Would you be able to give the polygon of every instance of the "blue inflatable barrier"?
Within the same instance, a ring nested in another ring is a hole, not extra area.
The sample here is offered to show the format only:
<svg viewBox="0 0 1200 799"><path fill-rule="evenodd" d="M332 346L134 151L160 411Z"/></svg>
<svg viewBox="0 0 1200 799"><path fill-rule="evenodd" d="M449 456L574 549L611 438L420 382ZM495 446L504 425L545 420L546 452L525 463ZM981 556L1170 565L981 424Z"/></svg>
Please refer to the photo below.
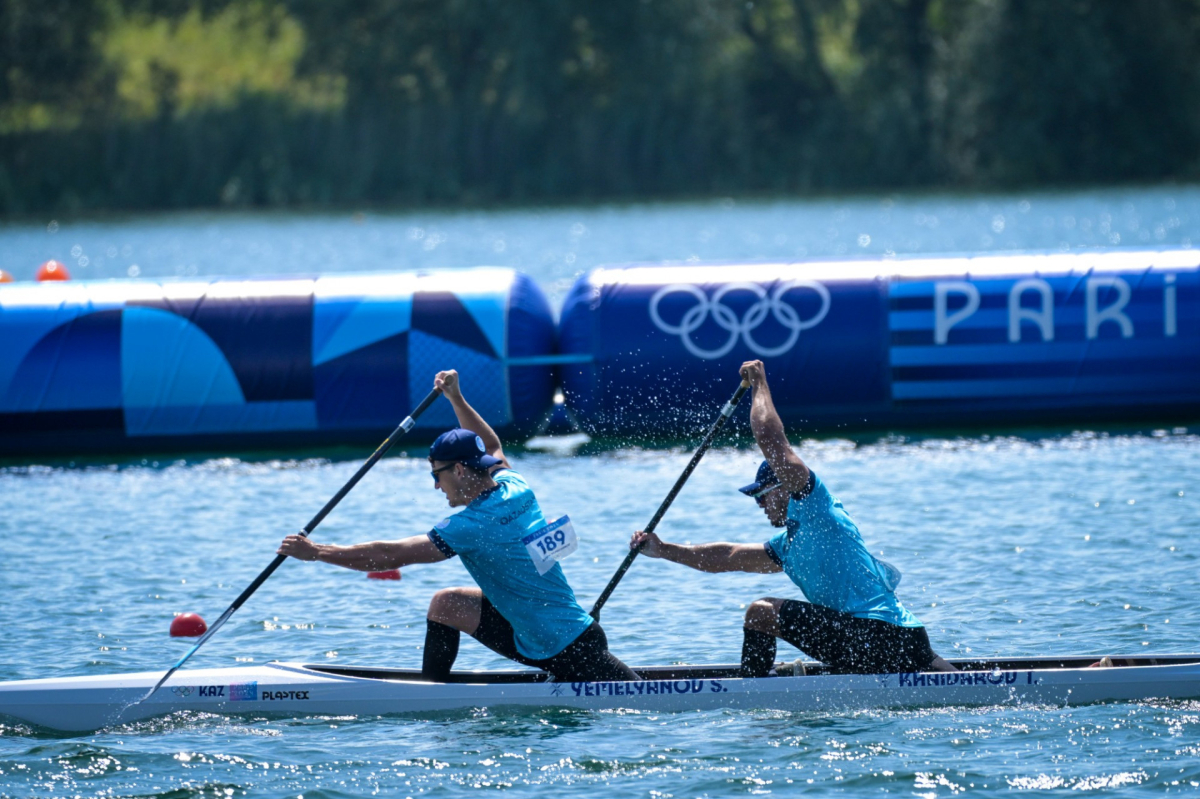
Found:
<svg viewBox="0 0 1200 799"><path fill-rule="evenodd" d="M457 368L469 400L504 436L528 436L550 412L554 388L552 357L555 336L553 318L543 293L527 276L505 268L438 273L346 275L306 279L229 280L210 282L165 282L131 281L12 284L0 287L0 456L24 456L62 452L100 452L368 443L381 441L431 388L433 376L439 369ZM438 401L416 424L431 435L456 423L450 404Z"/></svg>
<svg viewBox="0 0 1200 799"><path fill-rule="evenodd" d="M1009 255L782 264L598 269L582 277L570 292L560 316L560 350L582 361L562 367L563 390L569 408L589 433L610 436L670 436L694 434L731 391L741 362L759 357L766 363L775 404L790 427L829 434L841 427L924 427L1200 417L1200 251Z"/></svg>

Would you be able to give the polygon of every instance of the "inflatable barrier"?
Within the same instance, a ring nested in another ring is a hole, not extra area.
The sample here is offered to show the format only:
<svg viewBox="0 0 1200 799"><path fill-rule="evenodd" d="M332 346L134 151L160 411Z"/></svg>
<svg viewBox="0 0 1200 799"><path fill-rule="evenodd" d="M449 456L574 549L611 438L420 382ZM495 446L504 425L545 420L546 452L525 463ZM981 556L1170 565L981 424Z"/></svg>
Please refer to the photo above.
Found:
<svg viewBox="0 0 1200 799"><path fill-rule="evenodd" d="M350 275L315 278L189 282L114 281L0 285L0 456L24 456L54 453L141 451L161 449L224 449L380 442L430 389L437 369L458 368L469 400L504 436L529 436L552 408L554 321L543 293L527 276L502 268L439 273ZM423 415L416 426L433 434L456 423L450 404L439 401Z"/></svg>
<svg viewBox="0 0 1200 799"><path fill-rule="evenodd" d="M560 313L560 350L582 361L562 367L566 403L587 432L606 436L683 436L704 426L735 385L739 364L758 357L767 364L773 398L788 426L829 435L841 427L931 427L1200 417L1200 251L1009 255L757 265L596 269L578 280Z"/></svg>

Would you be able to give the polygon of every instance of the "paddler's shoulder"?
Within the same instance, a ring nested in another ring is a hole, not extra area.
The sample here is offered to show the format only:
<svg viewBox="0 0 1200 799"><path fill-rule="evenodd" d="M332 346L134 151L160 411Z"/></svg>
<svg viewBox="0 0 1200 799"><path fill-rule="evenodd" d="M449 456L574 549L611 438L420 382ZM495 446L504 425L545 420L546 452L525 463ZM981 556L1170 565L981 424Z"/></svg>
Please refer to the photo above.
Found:
<svg viewBox="0 0 1200 799"><path fill-rule="evenodd" d="M517 492L530 489L520 474L508 467L503 467L490 474L494 484L482 492L469 504L467 508L477 508L495 502L503 502L511 498Z"/></svg>
<svg viewBox="0 0 1200 799"><path fill-rule="evenodd" d="M528 483L521 474L511 467L505 466L501 466L495 471L491 473L491 477L497 484L524 487L528 487Z"/></svg>
<svg viewBox="0 0 1200 799"><path fill-rule="evenodd" d="M803 502L816 493L827 492L824 485L820 480L812 469L807 469L807 478L803 487L798 491L793 491L790 495L790 502Z"/></svg>

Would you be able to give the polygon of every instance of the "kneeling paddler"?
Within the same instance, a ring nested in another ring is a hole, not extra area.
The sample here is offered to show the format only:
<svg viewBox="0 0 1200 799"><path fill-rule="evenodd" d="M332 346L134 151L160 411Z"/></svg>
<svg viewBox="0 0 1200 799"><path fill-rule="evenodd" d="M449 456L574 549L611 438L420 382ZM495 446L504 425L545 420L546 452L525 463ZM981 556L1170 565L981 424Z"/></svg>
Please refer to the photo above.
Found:
<svg viewBox="0 0 1200 799"><path fill-rule="evenodd" d="M278 552L307 561L320 561L362 571L395 569L418 563L434 563L458 556L479 587L450 587L436 592L429 605L422 671L427 681L447 682L459 649L460 633L464 632L506 658L547 671L558 681L604 681L640 679L631 669L609 652L604 629L578 604L557 560L557 553L570 546L572 531L547 521L529 484L509 465L496 434L463 397L455 370L438 372L434 384L452 404L460 427L443 433L430 448L429 458L435 487L444 493L450 506L463 509L437 523L428 534L392 541L378 541L348 546L318 544L298 535L285 538Z"/></svg>
<svg viewBox="0 0 1200 799"><path fill-rule="evenodd" d="M854 520L792 448L771 398L762 361L749 361L739 371L754 387L750 425L764 457L754 482L740 489L761 507L772 525L783 530L763 544L712 543L690 546L668 543L652 533L635 532L630 546L643 546L643 554L676 562L704 572L786 573L810 601L771 597L761 598L751 604L745 616L741 671L746 678L768 676L775 662L777 637L784 639L811 657L843 672L880 673L955 669L933 652L924 625L894 595L900 574L893 567L869 554Z"/></svg>

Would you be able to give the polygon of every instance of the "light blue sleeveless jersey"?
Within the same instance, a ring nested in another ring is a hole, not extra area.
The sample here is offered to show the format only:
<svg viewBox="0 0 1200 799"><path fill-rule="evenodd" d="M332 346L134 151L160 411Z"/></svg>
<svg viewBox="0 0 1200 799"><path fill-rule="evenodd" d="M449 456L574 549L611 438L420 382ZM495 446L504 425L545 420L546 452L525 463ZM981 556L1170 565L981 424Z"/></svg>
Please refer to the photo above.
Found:
<svg viewBox="0 0 1200 799"><path fill-rule="evenodd" d="M521 538L547 524L533 491L517 472L505 468L492 475L498 485L478 497L460 512L439 522L428 536L447 557L461 556L464 565L488 599L514 628L516 649L523 655L534 660L547 659L561 652L592 624L593 620L577 602L559 564L540 575Z"/></svg>
<svg viewBox="0 0 1200 799"><path fill-rule="evenodd" d="M885 586L885 574L867 549L856 525L838 500L833 497L820 479L811 471L811 492L803 498L792 497L789 502L787 528L766 542L767 552L802 591L810 602L848 613L856 617L876 619L905 627L923 627L922 623L913 616Z"/></svg>

